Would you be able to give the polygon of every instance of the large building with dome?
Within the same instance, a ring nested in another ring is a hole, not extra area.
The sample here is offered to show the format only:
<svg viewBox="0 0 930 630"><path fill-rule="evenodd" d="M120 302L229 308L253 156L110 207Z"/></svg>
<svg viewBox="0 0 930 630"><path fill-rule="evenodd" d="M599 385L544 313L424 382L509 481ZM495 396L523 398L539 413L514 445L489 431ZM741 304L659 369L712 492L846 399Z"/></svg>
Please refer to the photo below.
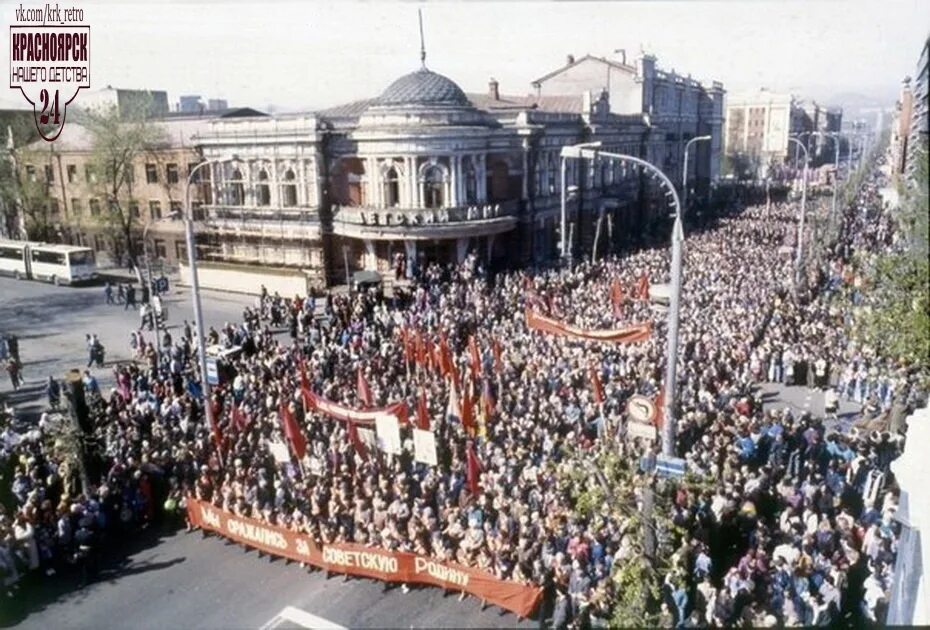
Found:
<svg viewBox="0 0 930 630"><path fill-rule="evenodd" d="M704 84L679 74L659 70L652 55L642 54L635 60L568 56L566 63L509 96L493 78L481 93L466 93L454 80L423 66L391 82L375 97L309 113L270 116L251 109L231 110L193 123L178 121L180 144L188 157L174 159L174 185L183 187L177 162L189 170L201 160L209 160L191 189L203 286L254 291L259 275L269 287L320 288L344 283L356 270L390 272L401 258L409 270L430 261L455 262L473 252L495 267L544 263L559 257L561 202L560 149L582 142L600 142L603 149L637 156L659 166L673 182L681 182L684 147L690 138L705 134L712 138L691 147L688 180L692 200L704 199L719 171L724 90L719 83ZM651 179L637 170L606 160L567 160L567 238L574 256L613 251L654 217L667 214L667 200ZM186 247L178 210L183 194L170 192L170 201L140 200L137 205L163 208L144 217L149 251L171 263L184 262ZM67 165L88 148L75 147L60 158L70 176L60 178L63 208L78 207L84 202ZM156 166L144 164L147 178Z"/></svg>
<svg viewBox="0 0 930 630"><path fill-rule="evenodd" d="M692 147L689 188L703 195L718 172L724 91L718 82L707 88L693 80L656 72L653 58L644 54L635 66L599 58L568 59L565 67L534 83L535 95L506 97L492 78L484 94L467 94L452 80L424 66L391 82L379 96L308 114L217 118L194 138L205 159L215 162L205 179L198 237L201 258L229 267L299 269L314 287L345 283L346 275L362 269L389 273L400 254L407 262L455 262L474 252L493 265L532 264L559 256L561 195L560 148L583 142L600 142L603 149L639 156L663 168L673 181L680 181L681 147L693 136L708 134L713 141ZM590 256L595 247L602 253L615 248L666 204L648 176L608 160L568 160L568 235L575 255ZM630 90L641 91L622 100L607 87L584 79L587 64L630 75ZM672 102L673 121L660 106Z"/></svg>

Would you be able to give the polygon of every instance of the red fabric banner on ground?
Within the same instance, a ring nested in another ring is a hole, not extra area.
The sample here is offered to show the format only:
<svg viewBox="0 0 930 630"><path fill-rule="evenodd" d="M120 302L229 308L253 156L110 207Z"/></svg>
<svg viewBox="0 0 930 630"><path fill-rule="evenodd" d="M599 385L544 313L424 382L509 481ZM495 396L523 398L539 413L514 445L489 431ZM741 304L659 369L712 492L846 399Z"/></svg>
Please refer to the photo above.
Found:
<svg viewBox="0 0 930 630"><path fill-rule="evenodd" d="M577 327L546 316L528 308L526 312L526 323L528 328L549 333L596 341L623 343L630 343L642 341L650 337L652 331L650 323L639 324L625 328L610 330L590 330Z"/></svg>
<svg viewBox="0 0 930 630"><path fill-rule="evenodd" d="M238 543L259 549L268 554L306 563L330 571L386 581L438 586L450 590L466 592L523 617L530 617L541 599L542 588L499 579L483 571L406 552L395 552L352 544L339 544L319 546L309 537L284 528L263 523L254 519L237 516L191 497L187 499L188 516L192 525L215 532Z"/></svg>

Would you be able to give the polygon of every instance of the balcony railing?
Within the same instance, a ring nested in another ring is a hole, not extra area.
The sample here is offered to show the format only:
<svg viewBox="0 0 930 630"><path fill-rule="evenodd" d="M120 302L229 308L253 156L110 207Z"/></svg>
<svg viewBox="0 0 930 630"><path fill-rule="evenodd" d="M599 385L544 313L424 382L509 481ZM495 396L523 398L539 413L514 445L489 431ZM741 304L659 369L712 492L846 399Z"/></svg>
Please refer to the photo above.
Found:
<svg viewBox="0 0 930 630"><path fill-rule="evenodd" d="M204 216L204 224L220 232L232 232L243 235L285 235L300 238L318 238L320 234L319 213L304 208L287 209L241 206L204 206L201 210Z"/></svg>
<svg viewBox="0 0 930 630"><path fill-rule="evenodd" d="M412 208L382 208L333 206L333 222L382 228L401 227L415 228L436 226L447 224L474 222L508 218L516 216L519 209L519 200L478 204L436 209Z"/></svg>

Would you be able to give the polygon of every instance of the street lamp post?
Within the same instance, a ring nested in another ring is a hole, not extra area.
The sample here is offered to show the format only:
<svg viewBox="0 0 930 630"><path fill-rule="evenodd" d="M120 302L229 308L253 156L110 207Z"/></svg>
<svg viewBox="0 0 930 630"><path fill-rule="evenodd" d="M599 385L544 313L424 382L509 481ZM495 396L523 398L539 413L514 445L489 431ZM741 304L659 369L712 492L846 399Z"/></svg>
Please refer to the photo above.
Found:
<svg viewBox="0 0 930 630"><path fill-rule="evenodd" d="M600 146L601 142L589 142L563 147L560 154L561 198L560 238L561 244L561 250L560 255L563 263L571 262L571 254L568 236L567 215L568 188L567 185L567 158L581 159L580 149L593 149ZM591 159L596 159L597 154L594 150Z"/></svg>
<svg viewBox="0 0 930 630"><path fill-rule="evenodd" d="M803 255L803 241L806 212L806 200L809 160L809 156L806 146L794 137L789 137L788 140L797 144L803 151L805 156L802 180L802 193L797 247L796 254L794 279L796 288L800 286Z"/></svg>
<svg viewBox="0 0 930 630"><path fill-rule="evenodd" d="M662 431L662 453L667 456L673 456L676 422L677 365L682 276L684 235L682 221L682 206L674 185L668 177L656 166L640 158L629 155L600 151L588 146L577 145L562 148L562 158L605 158L635 164L646 170L659 179L666 189L665 196L670 197L674 208L675 218L672 235L671 287L668 317L667 363L664 387L664 419Z"/></svg>
<svg viewBox="0 0 930 630"><path fill-rule="evenodd" d="M217 160L206 160L193 167L189 173L185 190L185 231L194 316L197 333L199 365L204 405L204 412L208 427L213 430L215 421L210 396L210 385L208 381L205 348L205 338L196 259L193 220L190 196L190 187L195 174L205 166L221 162ZM218 456L222 463L222 453L218 452Z"/></svg>
<svg viewBox="0 0 930 630"><path fill-rule="evenodd" d="M684 150L683 164L682 181L682 207L684 212L687 212L688 208L688 195L689 193L687 184L688 176L688 166L689 150L691 145L699 141L711 141L713 136L707 135L691 138L686 144Z"/></svg>

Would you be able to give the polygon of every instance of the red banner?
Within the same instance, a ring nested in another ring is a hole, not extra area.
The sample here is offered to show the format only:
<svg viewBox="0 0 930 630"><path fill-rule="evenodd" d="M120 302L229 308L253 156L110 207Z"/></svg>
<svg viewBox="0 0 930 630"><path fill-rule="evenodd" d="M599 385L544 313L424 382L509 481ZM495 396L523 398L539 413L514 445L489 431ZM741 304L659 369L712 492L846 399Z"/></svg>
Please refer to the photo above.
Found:
<svg viewBox="0 0 930 630"><path fill-rule="evenodd" d="M407 403L403 401L396 402L383 408L359 410L344 406L324 398L313 392L308 392L307 398L311 408L330 417L349 422L349 421L365 425L374 425L376 417L382 415L396 415L400 423L406 423L408 419Z"/></svg>
<svg viewBox="0 0 930 630"><path fill-rule="evenodd" d="M312 539L296 532L248 518L233 515L210 504L193 498L188 498L188 513L191 524L270 554L313 565L328 571L360 576L384 581L431 585L457 591L464 591L523 617L529 617L537 606L543 590L536 586L501 580L483 571L406 552L395 552L352 544L316 545Z"/></svg>
<svg viewBox="0 0 930 630"><path fill-rule="evenodd" d="M650 337L651 333L651 323L639 324L625 328L610 330L589 330L580 328L543 315L527 307L526 312L526 323L528 328L549 333L597 341L624 343L630 343L642 341Z"/></svg>

